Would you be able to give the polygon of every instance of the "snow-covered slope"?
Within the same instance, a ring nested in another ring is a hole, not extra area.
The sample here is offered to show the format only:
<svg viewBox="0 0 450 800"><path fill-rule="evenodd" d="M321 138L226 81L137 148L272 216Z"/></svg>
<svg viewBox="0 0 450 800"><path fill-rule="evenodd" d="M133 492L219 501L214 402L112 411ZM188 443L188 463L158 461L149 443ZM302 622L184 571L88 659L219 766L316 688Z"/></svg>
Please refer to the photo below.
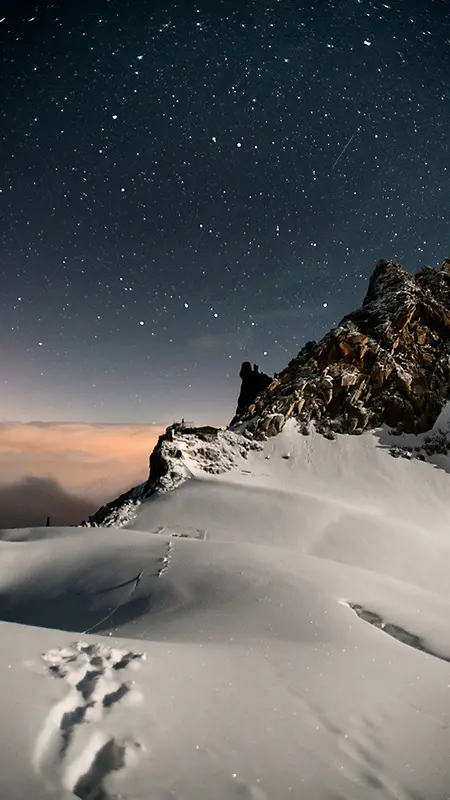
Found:
<svg viewBox="0 0 450 800"><path fill-rule="evenodd" d="M450 550L449 464L444 455L439 467L416 459L393 458L389 450L403 441L386 430L329 441L316 433L303 437L291 420L279 435L257 445L228 430L206 438L181 433L170 441L169 467L147 500L121 508L122 527L4 531L0 544L1 678L3 693L3 746L0 763L0 795L11 800L79 797L83 800L211 800L298 800L445 800L450 784ZM434 427L447 424L443 415Z"/></svg>
<svg viewBox="0 0 450 800"><path fill-rule="evenodd" d="M242 394L252 402L227 431L173 424L160 438L150 458L150 479L103 507L83 527L5 531L0 536L0 599L2 716L0 766L0 797L10 800L65 798L100 800L448 800L450 783L450 429L450 259L438 270L423 268L413 277L392 261L378 261L361 308L349 315L318 343L309 343L258 397L249 385Z"/></svg>

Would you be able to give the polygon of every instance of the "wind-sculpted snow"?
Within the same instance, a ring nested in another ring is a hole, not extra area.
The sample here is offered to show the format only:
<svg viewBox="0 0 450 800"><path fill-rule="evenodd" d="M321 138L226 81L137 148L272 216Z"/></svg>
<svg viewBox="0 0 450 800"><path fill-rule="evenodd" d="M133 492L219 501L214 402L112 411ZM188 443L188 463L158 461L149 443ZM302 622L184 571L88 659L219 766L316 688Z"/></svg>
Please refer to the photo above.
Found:
<svg viewBox="0 0 450 800"><path fill-rule="evenodd" d="M139 505L156 494L172 491L197 473L213 475L219 475L232 469L246 459L250 452L261 449L261 445L233 432L210 427L190 428L180 424L174 424L161 436L150 458L150 474L147 482L136 487L103 507L83 525L88 526L118 526L130 523L137 518Z"/></svg>
<svg viewBox="0 0 450 800"><path fill-rule="evenodd" d="M342 601L343 603L353 610L361 619L378 628L399 641L415 649L442 660L446 662L450 663L450 654L447 656L433 651L426 643L423 638L411 632L396 624L385 619L377 613L362 606L356 603Z"/></svg>

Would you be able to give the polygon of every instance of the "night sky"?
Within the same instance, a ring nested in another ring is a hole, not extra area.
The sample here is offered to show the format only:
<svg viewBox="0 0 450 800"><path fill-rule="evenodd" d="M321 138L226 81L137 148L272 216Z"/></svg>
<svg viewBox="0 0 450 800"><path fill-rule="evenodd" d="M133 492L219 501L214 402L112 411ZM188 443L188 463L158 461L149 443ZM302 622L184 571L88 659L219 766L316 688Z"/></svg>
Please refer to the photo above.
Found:
<svg viewBox="0 0 450 800"><path fill-rule="evenodd" d="M66 3L1 3L2 74L0 111L2 116L2 255L0 267L1 419L168 423L183 416L196 422L227 423L233 414L238 391L240 361L248 359L270 374L283 368L308 338L318 338L361 301L376 259L396 257L408 270L440 263L450 250L450 3L446 0L375 0L217 0L177 3L119 0Z"/></svg>

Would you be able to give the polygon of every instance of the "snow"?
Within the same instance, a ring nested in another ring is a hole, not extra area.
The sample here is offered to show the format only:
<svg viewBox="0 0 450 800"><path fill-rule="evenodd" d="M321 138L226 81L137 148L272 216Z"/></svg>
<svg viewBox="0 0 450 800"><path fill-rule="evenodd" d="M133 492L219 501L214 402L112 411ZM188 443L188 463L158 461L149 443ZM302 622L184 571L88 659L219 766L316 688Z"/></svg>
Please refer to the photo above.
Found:
<svg viewBox="0 0 450 800"><path fill-rule="evenodd" d="M400 439L382 431L328 441L314 432L305 438L290 421L281 434L254 449L234 432L220 432L215 444L180 435L174 446L182 451L174 481L121 517L122 527L21 529L0 532L0 582L2 722L0 761L0 796L13 800L79 797L83 800L287 800L443 800L448 796L450 731L450 513L447 469L414 459L391 458L389 450ZM435 430L449 423L448 407Z"/></svg>

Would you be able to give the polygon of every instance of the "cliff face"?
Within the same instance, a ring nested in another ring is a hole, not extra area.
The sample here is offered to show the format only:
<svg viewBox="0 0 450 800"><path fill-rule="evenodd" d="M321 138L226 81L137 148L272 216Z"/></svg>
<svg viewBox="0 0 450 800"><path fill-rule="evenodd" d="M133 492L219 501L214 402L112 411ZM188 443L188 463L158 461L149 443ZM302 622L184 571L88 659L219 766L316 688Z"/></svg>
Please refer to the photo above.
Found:
<svg viewBox="0 0 450 800"><path fill-rule="evenodd" d="M414 276L404 271L401 266L391 261L379 260L372 276L362 307L344 317L340 324L317 343L309 342L235 423L255 438L259 439L279 433L289 417L297 418L304 433L308 432L309 422L314 421L317 429L331 438L334 432L357 433L386 424L399 431L421 433L432 427L450 394L450 260L446 259L440 270L424 267Z"/></svg>

